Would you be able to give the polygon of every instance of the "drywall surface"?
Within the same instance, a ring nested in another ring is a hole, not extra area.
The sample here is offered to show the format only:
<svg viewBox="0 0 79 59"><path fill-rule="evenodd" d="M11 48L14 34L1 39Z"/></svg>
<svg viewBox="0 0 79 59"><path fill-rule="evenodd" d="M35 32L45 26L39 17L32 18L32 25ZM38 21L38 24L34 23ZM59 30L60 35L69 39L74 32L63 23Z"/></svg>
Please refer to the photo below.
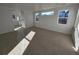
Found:
<svg viewBox="0 0 79 59"><path fill-rule="evenodd" d="M12 17L12 15L14 12L15 11L16 14L16 11L11 9L6 7L0 6L0 34L12 31L14 29L14 25Z"/></svg>
<svg viewBox="0 0 79 59"><path fill-rule="evenodd" d="M79 21L79 8L78 10L75 23L74 28L77 28Z"/></svg>
<svg viewBox="0 0 79 59"><path fill-rule="evenodd" d="M22 10L22 14L25 24L26 28L33 26L33 11L31 10Z"/></svg>
<svg viewBox="0 0 79 59"><path fill-rule="evenodd" d="M74 30L75 28L74 33L75 44L75 48L79 48L79 8L78 11L75 23L74 28Z"/></svg>
<svg viewBox="0 0 79 59"><path fill-rule="evenodd" d="M25 9L24 10L25 6L23 9L22 7L24 6L0 6L0 34L9 32L14 30L15 26L16 24L17 26L17 19L13 19L12 15L16 15L14 16L19 17L20 21L20 22L23 26L23 27L27 28L32 26L33 24L33 17L32 13L33 15L32 10L29 9L29 7L25 7L27 8Z"/></svg>
<svg viewBox="0 0 79 59"><path fill-rule="evenodd" d="M77 7L71 6L67 7L69 6L61 8L54 8L50 10L54 11L54 15L50 16L39 16L39 22L36 22L35 25L36 27L45 28L46 29L55 31L67 34L71 34L72 33L72 29L74 24L74 22L76 18L77 11ZM60 24L56 23L58 22L58 12L61 10L67 10L65 9L69 10L69 15L68 19L67 24Z"/></svg>

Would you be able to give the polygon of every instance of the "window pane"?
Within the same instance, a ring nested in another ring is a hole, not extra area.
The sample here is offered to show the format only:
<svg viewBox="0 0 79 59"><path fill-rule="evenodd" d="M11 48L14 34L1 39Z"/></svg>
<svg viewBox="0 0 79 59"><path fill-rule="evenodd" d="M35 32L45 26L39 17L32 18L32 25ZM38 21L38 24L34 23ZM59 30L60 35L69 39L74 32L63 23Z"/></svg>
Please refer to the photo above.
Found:
<svg viewBox="0 0 79 59"><path fill-rule="evenodd" d="M39 21L39 13L35 13L35 20L38 21Z"/></svg>
<svg viewBox="0 0 79 59"><path fill-rule="evenodd" d="M38 16L39 14L40 13L35 13L35 16Z"/></svg>
<svg viewBox="0 0 79 59"><path fill-rule="evenodd" d="M59 17L65 17L65 11L61 11L59 14Z"/></svg>
<svg viewBox="0 0 79 59"><path fill-rule="evenodd" d="M69 11L67 10L65 10L65 17L68 17Z"/></svg>
<svg viewBox="0 0 79 59"><path fill-rule="evenodd" d="M64 10L59 12L59 17L68 17L69 11L70 10Z"/></svg>
<svg viewBox="0 0 79 59"><path fill-rule="evenodd" d="M67 18L59 18L59 22L58 23L62 24L66 24L67 22Z"/></svg>
<svg viewBox="0 0 79 59"><path fill-rule="evenodd" d="M42 12L41 15L53 15L55 13L52 11L48 11L50 12Z"/></svg>
<svg viewBox="0 0 79 59"><path fill-rule="evenodd" d="M39 19L40 18L36 17L36 21L39 21Z"/></svg>

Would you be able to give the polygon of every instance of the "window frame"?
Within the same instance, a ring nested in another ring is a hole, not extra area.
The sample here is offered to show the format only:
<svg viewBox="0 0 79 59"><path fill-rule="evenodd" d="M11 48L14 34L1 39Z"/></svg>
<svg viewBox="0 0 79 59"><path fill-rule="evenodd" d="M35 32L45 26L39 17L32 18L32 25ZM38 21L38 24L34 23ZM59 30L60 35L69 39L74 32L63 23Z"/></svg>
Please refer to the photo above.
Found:
<svg viewBox="0 0 79 59"><path fill-rule="evenodd" d="M42 11L38 11L34 12L34 19L36 22L36 18L39 18L41 16L53 16L55 12L54 11L54 10L44 10ZM51 12L52 11L54 13L51 15L41 15L42 12ZM37 13L39 13L39 15L35 15Z"/></svg>
<svg viewBox="0 0 79 59"><path fill-rule="evenodd" d="M59 17L60 12L63 11L67 10L70 11L67 9L62 9L64 10L60 10L59 9L58 14L57 24L62 25L66 25L68 23L68 21L66 24L60 23L59 22L59 18L66 18L67 20L67 22L69 17L69 13L68 12L68 17Z"/></svg>

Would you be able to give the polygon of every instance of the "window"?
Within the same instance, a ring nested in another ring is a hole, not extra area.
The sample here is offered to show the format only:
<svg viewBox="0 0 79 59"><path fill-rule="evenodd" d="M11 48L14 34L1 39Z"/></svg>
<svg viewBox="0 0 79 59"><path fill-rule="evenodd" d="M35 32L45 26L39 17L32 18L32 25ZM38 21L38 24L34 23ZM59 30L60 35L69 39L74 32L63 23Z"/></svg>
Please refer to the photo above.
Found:
<svg viewBox="0 0 79 59"><path fill-rule="evenodd" d="M35 13L35 16L38 16L39 14L40 13Z"/></svg>
<svg viewBox="0 0 79 59"><path fill-rule="evenodd" d="M47 15L47 16L55 14L54 13L54 11L50 11L48 12L41 12L41 14L42 16Z"/></svg>
<svg viewBox="0 0 79 59"><path fill-rule="evenodd" d="M59 15L58 23L61 24L66 24L68 19L69 10L62 10L64 11L60 11L58 17Z"/></svg>
<svg viewBox="0 0 79 59"><path fill-rule="evenodd" d="M33 15L35 15L35 21L39 21L39 16L50 16L54 14L54 11L50 11L46 12L38 11L40 12L37 12Z"/></svg>
<svg viewBox="0 0 79 59"><path fill-rule="evenodd" d="M38 21L39 21L39 13L35 13L35 20Z"/></svg>

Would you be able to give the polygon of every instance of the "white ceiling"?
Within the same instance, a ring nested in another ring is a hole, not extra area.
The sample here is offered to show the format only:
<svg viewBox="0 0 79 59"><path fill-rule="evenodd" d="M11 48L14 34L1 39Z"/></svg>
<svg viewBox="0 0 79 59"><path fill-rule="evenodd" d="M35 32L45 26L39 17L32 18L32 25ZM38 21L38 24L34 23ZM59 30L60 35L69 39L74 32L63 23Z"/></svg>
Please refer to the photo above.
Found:
<svg viewBox="0 0 79 59"><path fill-rule="evenodd" d="M32 9L36 11L43 9L56 8L67 6L72 5L76 5L78 4L66 3L0 3L0 6L10 6L8 7L15 6L22 7L28 9Z"/></svg>
<svg viewBox="0 0 79 59"><path fill-rule="evenodd" d="M77 6L78 5L79 7L79 4L75 3L77 4L73 3L42 3L44 4L39 4L35 5L35 11L48 9L57 8L69 6Z"/></svg>

